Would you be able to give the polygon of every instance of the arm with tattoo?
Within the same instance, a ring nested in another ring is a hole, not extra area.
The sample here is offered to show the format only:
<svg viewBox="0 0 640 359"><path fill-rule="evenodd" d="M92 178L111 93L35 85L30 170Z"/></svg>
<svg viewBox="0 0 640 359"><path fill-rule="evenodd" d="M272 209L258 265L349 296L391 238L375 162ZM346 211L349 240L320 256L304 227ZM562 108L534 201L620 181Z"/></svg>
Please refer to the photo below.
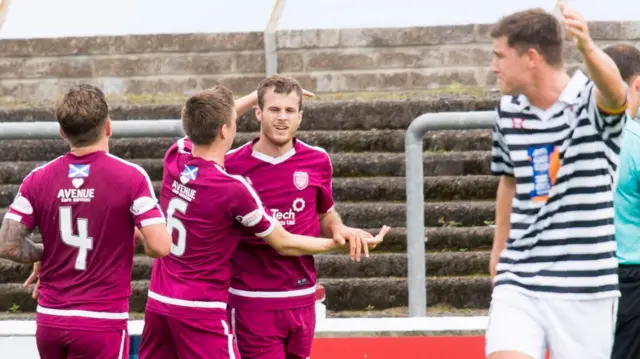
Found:
<svg viewBox="0 0 640 359"><path fill-rule="evenodd" d="M0 231L0 258L8 259L16 262L29 264L37 262L41 260L43 249L42 244L38 244L31 241L28 237L32 231L23 224L14 220L4 219Z"/></svg>

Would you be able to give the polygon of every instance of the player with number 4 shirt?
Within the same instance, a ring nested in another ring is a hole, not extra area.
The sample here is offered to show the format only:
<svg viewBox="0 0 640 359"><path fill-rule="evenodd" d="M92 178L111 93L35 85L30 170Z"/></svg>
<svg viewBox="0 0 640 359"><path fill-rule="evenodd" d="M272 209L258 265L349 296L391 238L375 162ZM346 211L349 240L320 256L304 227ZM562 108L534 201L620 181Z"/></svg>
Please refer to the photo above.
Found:
<svg viewBox="0 0 640 359"><path fill-rule="evenodd" d="M38 299L36 340L41 359L84 358L109 359L128 358L129 337L127 327L133 258L135 248L134 231L138 227L148 255L158 257L168 255L171 247L171 239L167 232L164 217L157 203L149 177L142 168L108 153L108 141L111 131L107 104L101 90L89 85L81 85L69 90L56 110L56 116L61 128L61 133L70 143L71 151L33 170L23 181L16 197L4 219L0 233L0 257L23 263L41 262L39 271L35 269L32 279L39 275L39 288L33 295ZM42 244L37 244L26 238L37 227L42 235Z"/></svg>
<svg viewBox="0 0 640 359"><path fill-rule="evenodd" d="M232 145L236 132L237 114L231 91L222 86L217 86L192 96L187 100L182 112L182 124L187 137L180 140L169 149L164 159L164 171L160 202L167 216L167 226L175 240L170 255L154 261L139 355L141 359L179 358L183 359L240 358L226 312L230 281L231 255L247 232L261 238L283 255L296 256L326 252L342 245L334 240L290 234L268 214L256 192L244 178L226 173L224 165L225 154ZM386 226L378 236L363 240L363 246L379 244L388 230Z"/></svg>

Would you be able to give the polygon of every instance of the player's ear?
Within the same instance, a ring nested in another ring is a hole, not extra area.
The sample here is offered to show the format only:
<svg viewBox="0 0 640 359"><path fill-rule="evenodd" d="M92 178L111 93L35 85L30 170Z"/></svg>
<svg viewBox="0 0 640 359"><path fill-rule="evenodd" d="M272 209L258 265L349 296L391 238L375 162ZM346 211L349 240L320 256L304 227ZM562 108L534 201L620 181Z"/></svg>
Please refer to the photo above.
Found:
<svg viewBox="0 0 640 359"><path fill-rule="evenodd" d="M220 139L224 140L228 137L229 133L229 127L225 122L220 128L218 132Z"/></svg>
<svg viewBox="0 0 640 359"><path fill-rule="evenodd" d="M110 117L109 119L108 117L105 123L105 133L106 137L108 137L112 136L112 130Z"/></svg>
<svg viewBox="0 0 640 359"><path fill-rule="evenodd" d="M637 75L630 86L636 94L640 93L640 75Z"/></svg>
<svg viewBox="0 0 640 359"><path fill-rule="evenodd" d="M262 121L262 110L259 106L255 106L255 115L259 123L260 122Z"/></svg>
<svg viewBox="0 0 640 359"><path fill-rule="evenodd" d="M67 139L62 129L63 128L59 128L59 133L62 138L66 140Z"/></svg>

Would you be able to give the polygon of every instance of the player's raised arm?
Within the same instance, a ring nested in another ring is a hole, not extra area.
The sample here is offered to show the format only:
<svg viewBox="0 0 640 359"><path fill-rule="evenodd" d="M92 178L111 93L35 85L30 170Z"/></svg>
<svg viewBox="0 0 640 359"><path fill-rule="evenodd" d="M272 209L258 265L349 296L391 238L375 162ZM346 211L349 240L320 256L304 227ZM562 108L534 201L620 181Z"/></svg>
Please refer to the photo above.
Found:
<svg viewBox="0 0 640 359"><path fill-rule="evenodd" d="M254 91L249 94L240 98L235 100L235 107L238 117L242 116L245 113L252 108L257 105L258 102L257 91Z"/></svg>
<svg viewBox="0 0 640 359"><path fill-rule="evenodd" d="M596 85L596 97L598 106L600 111L612 115L621 114L625 112L627 104L627 90L618 68L612 59L596 45L590 36L587 23L581 15L563 5L560 5L564 20L565 28L570 38L574 40L577 48L581 53L590 77Z"/></svg>

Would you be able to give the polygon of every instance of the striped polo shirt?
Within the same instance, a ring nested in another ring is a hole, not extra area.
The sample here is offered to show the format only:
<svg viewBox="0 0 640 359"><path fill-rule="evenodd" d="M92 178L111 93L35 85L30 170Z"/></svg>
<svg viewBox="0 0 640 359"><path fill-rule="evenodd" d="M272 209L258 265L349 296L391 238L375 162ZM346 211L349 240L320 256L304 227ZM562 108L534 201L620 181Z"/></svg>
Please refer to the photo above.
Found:
<svg viewBox="0 0 640 359"><path fill-rule="evenodd" d="M498 107L493 129L492 161L491 170L494 175L515 177L516 193L512 203L511 228L506 247L500 257L494 282L496 286L508 286L536 297L576 299L593 299L619 296L614 225L613 195L616 169L624 125L628 117L622 109L616 114L605 110L597 105L594 83L578 70L571 79L555 104L545 111L530 104L525 96L503 96Z"/></svg>

